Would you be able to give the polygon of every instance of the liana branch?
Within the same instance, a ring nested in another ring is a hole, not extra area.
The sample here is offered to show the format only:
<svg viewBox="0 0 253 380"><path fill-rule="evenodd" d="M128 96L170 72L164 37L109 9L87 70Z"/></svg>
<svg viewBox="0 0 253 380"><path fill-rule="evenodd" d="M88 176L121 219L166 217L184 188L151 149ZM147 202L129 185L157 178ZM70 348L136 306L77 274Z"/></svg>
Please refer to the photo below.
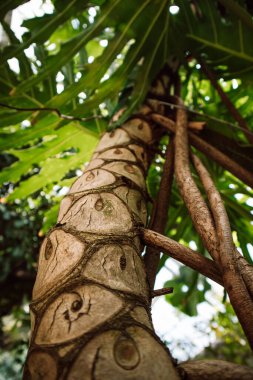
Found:
<svg viewBox="0 0 253 380"><path fill-rule="evenodd" d="M172 137L167 147L165 157L165 161L157 199L153 207L150 228L156 232L163 233L166 225L172 185L173 180L174 166L174 143ZM146 253L144 259L145 264L149 283L151 289L153 289L158 266L160 258L160 251L152 247L147 247Z"/></svg>
<svg viewBox="0 0 253 380"><path fill-rule="evenodd" d="M252 348L253 348L253 332L252 328L253 312L253 304L249 293L239 269L236 257L236 254L229 222L227 214L221 197L204 165L197 156L193 155L193 162L207 195L210 207L214 218L217 235L219 246L219 261L221 268L224 286L227 291L234 309Z"/></svg>
<svg viewBox="0 0 253 380"><path fill-rule="evenodd" d="M211 145L198 136L191 132L188 132L190 140L191 145L192 145L197 149L208 157L212 159L219 164L224 168L229 171L236 177L252 188L253 188L253 174L249 171L241 166L236 162L216 148ZM167 117L157 114L153 114L149 116L153 121L162 126L173 133L175 133L175 122Z"/></svg>
<svg viewBox="0 0 253 380"><path fill-rule="evenodd" d="M178 187L185 204L190 214L193 223L197 231L201 238L204 245L212 257L217 261L219 256L217 245L216 231L215 230L212 216L201 193L196 184L192 176L190 168L188 135L187 128L187 113L185 109L181 108L182 109L177 109L176 120L175 143L175 171Z"/></svg>
<svg viewBox="0 0 253 380"><path fill-rule="evenodd" d="M164 253L176 260L207 277L221 285L223 285L223 282L219 268L213 260L204 257L199 253L188 248L175 241L156 232L148 229L141 229L140 231L144 242L148 245L154 247Z"/></svg>

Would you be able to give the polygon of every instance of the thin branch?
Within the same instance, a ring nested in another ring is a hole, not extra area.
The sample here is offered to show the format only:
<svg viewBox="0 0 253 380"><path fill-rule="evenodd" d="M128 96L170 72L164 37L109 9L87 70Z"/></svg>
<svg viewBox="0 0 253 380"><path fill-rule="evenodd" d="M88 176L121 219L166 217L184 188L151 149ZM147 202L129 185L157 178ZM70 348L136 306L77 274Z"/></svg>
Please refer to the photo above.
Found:
<svg viewBox="0 0 253 380"><path fill-rule="evenodd" d="M189 133L190 139L191 144L200 151L218 163L233 174L234 176L238 178L247 185L253 188L253 174L249 171L240 165L235 161L219 150L211 145L201 138L193 133Z"/></svg>
<svg viewBox="0 0 253 380"><path fill-rule="evenodd" d="M175 241L156 232L148 229L140 229L141 233L144 243L151 246L161 250L165 254L166 254L176 260L207 277L221 285L223 285L223 282L220 271L218 267L214 261L204 257L199 253L188 248Z"/></svg>
<svg viewBox="0 0 253 380"><path fill-rule="evenodd" d="M163 288L155 290L154 289L151 293L151 297L153 298L155 297L164 295L173 293L174 288L172 287L168 288Z"/></svg>
<svg viewBox="0 0 253 380"><path fill-rule="evenodd" d="M95 116L91 116L86 118L77 117L63 114L56 108L44 107L25 108L13 106L4 103L0 103L0 106L6 108L14 110L18 112L25 112L29 111L33 112L38 111L48 111L56 113L58 116L59 117L66 120L77 121L87 121L95 119L101 119L104 117L99 115Z"/></svg>
<svg viewBox="0 0 253 380"><path fill-rule="evenodd" d="M166 150L165 161L157 199L153 207L150 228L156 232L163 233L166 225L171 192L172 184L173 180L174 166L174 145L173 138L171 138ZM144 260L146 267L147 275L151 290L153 289L156 275L160 259L160 251L152 247L148 247L145 255Z"/></svg>
<svg viewBox="0 0 253 380"><path fill-rule="evenodd" d="M201 193L196 184L191 174L189 158L189 148L187 128L187 113L185 109L181 108L182 109L177 109L175 139L175 170L176 178L179 190L192 219L194 225L201 238L204 245L207 249L212 257L217 261L219 257L219 254L217 248L217 239L212 216Z"/></svg>
<svg viewBox="0 0 253 380"><path fill-rule="evenodd" d="M222 101L234 119L238 122L239 126L243 129L244 134L250 144L253 144L253 137L246 122L234 105L230 100L227 95L217 81L217 80L214 73L209 69L207 65L202 58L198 57L195 58L199 61L199 62L201 66L201 69L210 81L213 86L217 91Z"/></svg>
<svg viewBox="0 0 253 380"><path fill-rule="evenodd" d="M244 131L245 130L241 127L237 125L226 121L227 120L220 119L211 115L209 115L205 113L198 112L198 111L191 108L187 107L183 105L177 104L171 102L165 101L158 99L150 99L150 100L159 102L160 103L164 105L166 105L172 108L178 109L182 109L183 108L187 110L187 112L191 113L198 116L204 117L204 118L218 122L218 123L226 125L230 127ZM252 131L248 131L248 134L252 136L253 138L253 133Z"/></svg>
<svg viewBox="0 0 253 380"><path fill-rule="evenodd" d="M251 172L241 166L236 162L216 148L211 145L201 138L193 133L189 132L190 142L192 145L207 156L215 161L229 171L236 177L238 178L247 185L253 188L253 176ZM157 114L153 114L149 117L157 123L167 129L173 133L175 133L175 123L173 120L169 119L164 116Z"/></svg>

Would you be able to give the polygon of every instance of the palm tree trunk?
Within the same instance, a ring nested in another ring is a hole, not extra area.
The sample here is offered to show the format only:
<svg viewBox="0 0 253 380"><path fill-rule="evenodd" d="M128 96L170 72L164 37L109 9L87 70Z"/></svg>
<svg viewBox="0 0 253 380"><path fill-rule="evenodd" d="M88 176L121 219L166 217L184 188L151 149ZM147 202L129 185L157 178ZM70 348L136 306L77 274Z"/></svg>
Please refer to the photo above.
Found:
<svg viewBox="0 0 253 380"><path fill-rule="evenodd" d="M47 235L41 247L38 272L33 294L31 309L33 324L29 351L24 374L24 379L66 379L70 380L87 379L146 379L180 379L169 352L156 335L153 328L150 311L151 295L141 254L143 248L139 235L138 228L146 225L147 218L145 177L150 159L150 149L156 139L152 125L145 120L145 114L151 111L150 102L141 108L137 114L119 128L103 135L89 164L82 175L75 182L61 204L57 224ZM162 82L158 80L156 91Z"/></svg>

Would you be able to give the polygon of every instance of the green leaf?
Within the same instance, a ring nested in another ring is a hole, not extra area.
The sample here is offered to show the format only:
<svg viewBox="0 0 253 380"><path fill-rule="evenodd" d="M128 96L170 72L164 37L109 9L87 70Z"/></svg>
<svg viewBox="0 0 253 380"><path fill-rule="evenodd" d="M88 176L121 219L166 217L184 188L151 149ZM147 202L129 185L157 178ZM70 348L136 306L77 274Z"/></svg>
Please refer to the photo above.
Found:
<svg viewBox="0 0 253 380"><path fill-rule="evenodd" d="M214 2L210 0L204 0L198 3L197 7L201 16L194 14L189 3L182 0L177 0L176 2L180 9L184 18L184 23L187 28L185 32L185 44L188 45L188 49L195 51L197 53L206 54L214 66L221 65L228 66L231 71L237 72L243 69L252 70L253 55L252 34L247 25L243 24L240 19L224 22L219 13ZM179 33L178 25L175 23L175 33ZM179 25L182 26L182 19Z"/></svg>
<svg viewBox="0 0 253 380"><path fill-rule="evenodd" d="M165 46L164 41L168 41L167 40L168 27L167 27L169 15L168 11L164 12L164 6L168 3L161 3L161 7L157 12L157 14L154 18L153 22L149 25L141 43L139 48L142 48L142 44L146 42L146 40L151 33L152 35L152 41L148 40L149 47L148 48L148 52L145 56L144 60L144 64L139 68L139 74L136 79L134 89L131 95L131 98L129 106L122 116L119 119L116 124L119 125L123 123L141 103L144 99L147 93L151 83L157 74L164 65L167 58L167 46ZM161 33L156 26L156 22L158 24L166 25L166 26ZM166 53L163 51L166 50Z"/></svg>
<svg viewBox="0 0 253 380"><path fill-rule="evenodd" d="M50 56L50 60L38 74L33 76L32 77L15 88L13 92L23 92L28 90L51 74L55 73L61 69L87 42L98 35L106 25L106 22L111 15L118 9L117 6L120 0L112 1L108 1L106 5L100 18L95 23L79 34L70 40L64 43L59 53L52 56Z"/></svg>
<svg viewBox="0 0 253 380"><path fill-rule="evenodd" d="M80 6L86 6L87 2L83 0L72 0L65 6L61 8L61 11L53 14L47 14L41 17L34 18L30 20L25 20L22 26L27 28L32 29L32 33L31 37L27 39L24 43L18 45L5 53L3 52L2 56L0 60L0 64L4 63L7 60L18 55L31 45L33 43L38 43L40 44L44 42L48 39L55 29L61 25L73 15L77 10L81 11Z"/></svg>
<svg viewBox="0 0 253 380"><path fill-rule="evenodd" d="M90 135L87 130L77 123L72 122L57 130L48 131L49 124L41 120L38 130L38 135L35 127L27 130L26 140L37 138L43 134L43 140L34 145L25 149L18 150L13 148L7 151L19 159L9 167L5 168L0 175L0 183L11 182L15 183L22 180L22 176L32 171L33 167L42 167L38 175L32 176L19 184L19 185L10 196L10 200L18 196L23 197L31 193L44 186L62 178L69 170L79 166L79 164L89 157L97 141L93 131ZM95 122L91 122L86 124L91 126ZM53 173L54 169L57 172ZM85 138L85 145L83 141Z"/></svg>

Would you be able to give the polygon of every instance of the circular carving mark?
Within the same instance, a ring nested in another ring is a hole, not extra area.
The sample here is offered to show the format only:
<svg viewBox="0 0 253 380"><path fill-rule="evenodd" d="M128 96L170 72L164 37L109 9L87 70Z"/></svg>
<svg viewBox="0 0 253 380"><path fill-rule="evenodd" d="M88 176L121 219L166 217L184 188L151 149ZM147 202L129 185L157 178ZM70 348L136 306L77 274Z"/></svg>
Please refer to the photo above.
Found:
<svg viewBox="0 0 253 380"><path fill-rule="evenodd" d="M81 300L76 300L72 303L71 307L71 311L75 312L79 311L82 307L83 303Z"/></svg>
<svg viewBox="0 0 253 380"><path fill-rule="evenodd" d="M135 368L136 368L140 361L140 355L135 343L132 339L121 335L117 340L115 343L114 348L114 357L117 364L121 367L127 370L131 370Z"/></svg>
<svg viewBox="0 0 253 380"><path fill-rule="evenodd" d="M109 135L109 137L114 137L115 133L115 131L111 131Z"/></svg>
<svg viewBox="0 0 253 380"><path fill-rule="evenodd" d="M141 130L143 129L143 123L142 123L138 125L138 129Z"/></svg>
<svg viewBox="0 0 253 380"><path fill-rule="evenodd" d="M104 206L104 204L102 198L100 198L96 201L95 205L95 209L98 211L99 211L103 210Z"/></svg>
<svg viewBox="0 0 253 380"><path fill-rule="evenodd" d="M116 155L122 154L122 151L118 148L114 150L114 154L118 154Z"/></svg>
<svg viewBox="0 0 253 380"><path fill-rule="evenodd" d="M135 173L135 170L133 166L129 164L127 165L125 165L124 168L127 172L132 174Z"/></svg>
<svg viewBox="0 0 253 380"><path fill-rule="evenodd" d="M120 258L120 267L122 271L126 269L126 264L127 264L125 255L122 255Z"/></svg>
<svg viewBox="0 0 253 380"><path fill-rule="evenodd" d="M86 181L92 181L94 178L95 176L91 171L86 178Z"/></svg>
<svg viewBox="0 0 253 380"><path fill-rule="evenodd" d="M48 260L52 254L53 250L53 246L51 241L49 237L48 240L46 244L45 251L45 259Z"/></svg>

